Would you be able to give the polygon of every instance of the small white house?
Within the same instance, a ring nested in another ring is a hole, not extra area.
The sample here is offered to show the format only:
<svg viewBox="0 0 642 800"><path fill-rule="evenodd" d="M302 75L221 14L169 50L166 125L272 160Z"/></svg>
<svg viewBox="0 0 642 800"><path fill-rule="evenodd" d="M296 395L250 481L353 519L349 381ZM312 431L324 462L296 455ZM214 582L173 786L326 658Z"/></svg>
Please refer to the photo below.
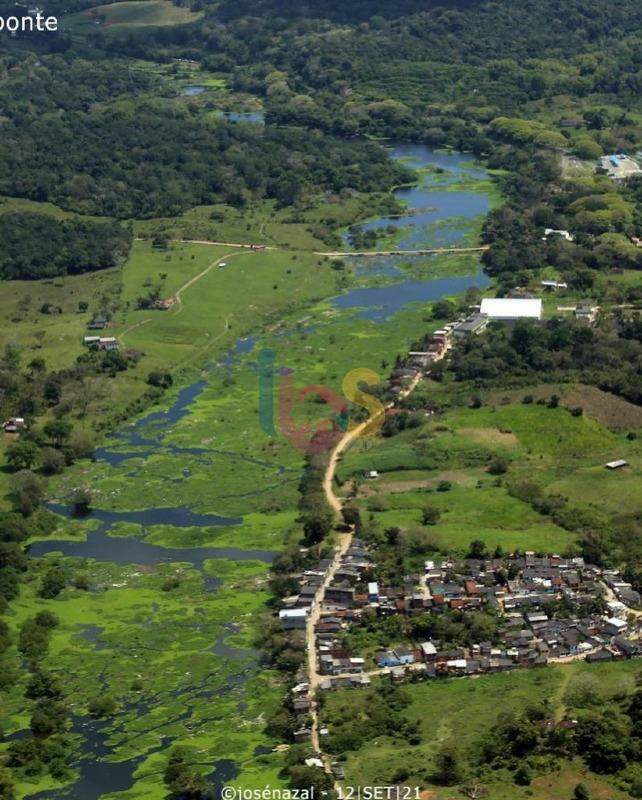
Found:
<svg viewBox="0 0 642 800"><path fill-rule="evenodd" d="M17 433L25 429L26 425L25 419L21 417L11 417L3 423L3 428L6 433Z"/></svg>
<svg viewBox="0 0 642 800"><path fill-rule="evenodd" d="M547 240L550 236L557 236L566 240L570 242L574 241L574 237L566 230L546 228L543 240Z"/></svg>
<svg viewBox="0 0 642 800"><path fill-rule="evenodd" d="M296 608L292 609L284 609L279 612L279 619L284 630L299 629L305 629L307 622L308 608Z"/></svg>
<svg viewBox="0 0 642 800"><path fill-rule="evenodd" d="M368 470L370 471L366 471L365 476L367 479L371 479L373 480L378 478L379 474L377 470Z"/></svg>
<svg viewBox="0 0 642 800"><path fill-rule="evenodd" d="M605 465L606 468L612 470L619 469L628 466L628 462L623 459L619 459L613 461L607 462Z"/></svg>

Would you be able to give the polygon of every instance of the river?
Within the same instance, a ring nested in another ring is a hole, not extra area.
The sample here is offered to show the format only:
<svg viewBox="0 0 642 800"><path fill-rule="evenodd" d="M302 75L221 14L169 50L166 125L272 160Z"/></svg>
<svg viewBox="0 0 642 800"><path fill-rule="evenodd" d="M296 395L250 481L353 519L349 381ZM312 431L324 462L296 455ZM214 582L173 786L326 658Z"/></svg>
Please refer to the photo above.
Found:
<svg viewBox="0 0 642 800"><path fill-rule="evenodd" d="M404 249L450 246L466 243L476 221L490 209L490 196L479 188L462 188L467 179L483 180L489 177L468 155L437 153L422 145L398 144L390 148L392 157L422 170L417 186L401 188L395 193L407 211L400 217L374 219L364 224L363 228L399 228L398 247ZM41 556L51 553L123 564L154 565L169 562L188 562L201 571L206 559L259 560L269 564L275 552L227 547L164 548L137 538L108 535L112 526L126 521L146 527L163 524L179 528L234 526L242 522L241 518L196 513L183 506L117 512L98 509L92 512L99 525L87 535L86 541L46 539L32 544L31 554ZM372 321L385 322L413 302L435 300L448 295L459 294L474 286L484 288L490 281L476 264L471 274L440 277L410 278L402 266L409 257L392 256L357 260L357 282L362 275L363 283L329 300L334 307ZM212 450L175 447L165 441L177 424L189 415L208 382L202 379L182 389L168 410L151 412L133 424L127 425L94 454L108 469L118 467L129 459L146 459L161 452L176 459L176 475L182 471L181 459L185 454L205 456ZM76 719L74 729L85 735L85 751L79 765L80 781L68 791L40 793L39 798L72 798L95 800L111 792L123 792L133 785L135 771L144 755L118 763L104 761L111 754L107 742L111 728L105 723ZM259 337L248 337L241 340L210 369L229 369L252 352ZM215 763L209 780L217 793L223 783L235 776L237 766L226 758ZM219 656L234 656L234 650L218 639L214 652ZM53 504L50 509L68 518L70 510ZM372 286L373 274L385 278L385 285ZM221 581L209 580L208 589L215 592ZM432 256L421 258L428 274ZM236 452L235 457L262 463ZM275 476L283 475L284 468L276 467ZM92 628L86 636L98 636ZM163 740L162 748L170 744Z"/></svg>

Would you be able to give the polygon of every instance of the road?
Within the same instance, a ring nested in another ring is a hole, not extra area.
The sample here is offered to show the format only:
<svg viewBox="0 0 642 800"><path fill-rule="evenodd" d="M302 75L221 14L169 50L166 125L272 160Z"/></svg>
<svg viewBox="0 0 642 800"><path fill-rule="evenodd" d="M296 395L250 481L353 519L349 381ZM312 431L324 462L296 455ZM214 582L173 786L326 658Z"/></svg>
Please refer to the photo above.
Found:
<svg viewBox="0 0 642 800"><path fill-rule="evenodd" d="M315 625L319 621L326 590L330 586L343 557L351 545L354 534L354 527L347 532L340 534L332 561L315 596L315 601L308 617L306 629L306 645L307 653L309 692L313 700L311 712L311 741L313 749L324 763L327 772L331 772L330 758L323 751L320 744L318 711L314 697L322 678L318 671ZM370 425L394 406L393 401L379 411L376 415L348 430L332 451L324 475L322 485L327 502L337 516L342 511L343 501L334 492L333 483L338 463L342 454L364 431ZM410 395L424 377L424 373L418 372L408 386L399 394L399 401ZM446 356L447 349L435 361ZM380 674L379 670L369 674Z"/></svg>
<svg viewBox="0 0 642 800"><path fill-rule="evenodd" d="M397 255L460 254L482 252L489 249L489 245L472 247L428 248L427 249L405 250L401 249L395 250L369 251L313 251L314 255L333 257L345 257L354 256L367 257ZM172 239L171 242L185 244L197 244L228 247L254 251L272 251L289 249L276 245L255 244L247 243L237 243L208 240L180 239ZM136 237L135 241L150 241L142 237Z"/></svg>
<svg viewBox="0 0 642 800"><path fill-rule="evenodd" d="M183 309L182 298L182 293L192 286L204 277L215 267L240 254L237 253L228 253L217 259L210 264L202 271L182 285L175 294L175 299L178 307L176 314L180 313ZM232 247L236 247L236 245L226 245Z"/></svg>

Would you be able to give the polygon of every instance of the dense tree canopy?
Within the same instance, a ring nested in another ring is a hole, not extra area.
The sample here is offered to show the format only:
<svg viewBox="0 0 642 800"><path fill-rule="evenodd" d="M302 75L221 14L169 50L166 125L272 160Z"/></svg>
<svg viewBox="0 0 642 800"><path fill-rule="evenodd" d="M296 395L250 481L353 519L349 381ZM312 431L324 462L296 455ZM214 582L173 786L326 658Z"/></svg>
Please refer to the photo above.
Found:
<svg viewBox="0 0 642 800"><path fill-rule="evenodd" d="M0 277L7 279L35 279L87 272L118 265L126 259L132 243L131 230L117 223L95 223L75 219L59 220L44 214L19 212L0 214L0 240L2 244L0 255Z"/></svg>

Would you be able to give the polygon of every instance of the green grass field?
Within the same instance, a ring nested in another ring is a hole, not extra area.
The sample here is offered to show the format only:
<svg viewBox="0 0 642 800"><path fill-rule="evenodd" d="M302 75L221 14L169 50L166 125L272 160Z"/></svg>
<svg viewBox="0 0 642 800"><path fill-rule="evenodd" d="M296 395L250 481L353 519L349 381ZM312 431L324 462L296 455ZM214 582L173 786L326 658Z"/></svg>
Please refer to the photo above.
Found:
<svg viewBox="0 0 642 800"><path fill-rule="evenodd" d="M480 744L501 712L518 712L533 704L548 704L550 716L559 719L567 712L575 715L583 713L582 709L569 706L569 690L587 680L599 687L601 701L607 703L614 697L633 692L640 665L635 660L597 666L578 662L571 665L551 666L541 670L519 670L505 675L488 675L470 679L431 680L403 686L412 702L404 712L406 719L419 722L421 743L413 746L391 736L381 736L353 752L348 751L344 766L347 785L366 786L394 784L402 772L404 785L428 787L434 800L463 800L464 796L458 788L441 788L431 782L437 752L442 744L453 740L469 761L478 760ZM544 769L530 787L520 787L514 784L510 775L499 774L482 781L490 800L510 800L532 797L543 800L571 800L573 787L581 780L590 785L597 797L618 799L628 797L605 779L589 773L577 763L561 761L558 772ZM332 735L346 725L354 727L367 716L371 690L348 689L327 693L321 719L329 728L328 745L332 747Z"/></svg>
<svg viewBox="0 0 642 800"><path fill-rule="evenodd" d="M189 8L183 8L175 5L168 0L128 0L124 2L120 2L97 6L75 15L69 18L69 25L77 29L93 24L98 23L107 27L140 27L153 26L158 27L180 25L190 23L200 18L201 14L191 12Z"/></svg>
<svg viewBox="0 0 642 800"><path fill-rule="evenodd" d="M533 510L531 506L511 496L503 483L518 480L536 481L547 493L563 495L572 506L610 514L634 516L642 511L642 501L635 489L642 463L642 448L638 440L629 440L623 430L611 430L590 416L573 417L566 408L512 402L487 405L479 409L458 408L429 419L420 428L405 431L392 437L359 441L343 458L337 475L347 491L357 477L359 506L383 527L421 528L422 508L432 504L441 510L441 521L428 529L436 546L446 552L464 552L471 540L481 537L490 548L500 544L505 550L530 549L545 552L566 550L575 540L575 535ZM588 399L600 415L608 399L577 387L570 396ZM509 464L507 474L498 479L486 472L489 461L499 456ZM605 462L618 458L625 458L631 465L621 472L605 470ZM381 474L376 481L362 481L361 475L372 468ZM452 483L451 491L435 491L442 480Z"/></svg>

